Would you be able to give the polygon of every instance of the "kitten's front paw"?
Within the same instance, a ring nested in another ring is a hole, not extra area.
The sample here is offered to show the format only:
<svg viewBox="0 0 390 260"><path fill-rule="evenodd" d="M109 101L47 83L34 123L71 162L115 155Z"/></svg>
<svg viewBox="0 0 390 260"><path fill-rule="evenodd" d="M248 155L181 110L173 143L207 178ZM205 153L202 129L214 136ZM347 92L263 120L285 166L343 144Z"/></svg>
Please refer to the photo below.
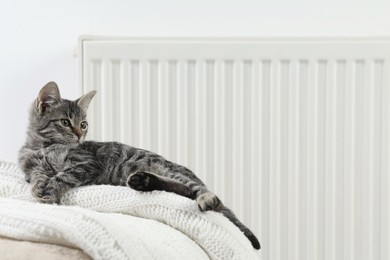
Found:
<svg viewBox="0 0 390 260"><path fill-rule="evenodd" d="M196 198L198 205L198 206L201 211L216 210L217 210L223 206L222 203L218 197L214 194L210 192L205 192L207 193L202 194Z"/></svg>
<svg viewBox="0 0 390 260"><path fill-rule="evenodd" d="M128 178L127 182L130 188L140 191L149 191L153 190L152 186L151 184L155 177L152 173L144 172L138 172L131 174Z"/></svg>
<svg viewBox="0 0 390 260"><path fill-rule="evenodd" d="M60 199L60 196L58 191L57 191L50 185L52 180L48 177L45 175L41 175L33 184L32 189L32 193L33 195L39 202L48 204L59 203Z"/></svg>
<svg viewBox="0 0 390 260"><path fill-rule="evenodd" d="M34 177L32 184L32 188L31 190L34 197L39 198L44 196L45 192L45 190L50 179L50 178L45 175L41 174L43 175L39 175L35 176Z"/></svg>
<svg viewBox="0 0 390 260"><path fill-rule="evenodd" d="M60 203L60 199L58 195L54 193L46 193L41 197L37 197L37 200L42 203L51 204L58 204Z"/></svg>

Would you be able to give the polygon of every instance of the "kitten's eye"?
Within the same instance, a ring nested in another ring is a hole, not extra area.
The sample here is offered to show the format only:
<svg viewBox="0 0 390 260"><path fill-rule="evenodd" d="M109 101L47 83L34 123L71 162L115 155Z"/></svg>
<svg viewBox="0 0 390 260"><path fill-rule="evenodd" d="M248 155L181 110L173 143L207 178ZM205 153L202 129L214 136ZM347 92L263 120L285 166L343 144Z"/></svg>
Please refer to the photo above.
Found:
<svg viewBox="0 0 390 260"><path fill-rule="evenodd" d="M80 125L82 130L83 128L85 130L87 128L88 124L87 122L83 121L83 123L82 121Z"/></svg>
<svg viewBox="0 0 390 260"><path fill-rule="evenodd" d="M61 122L62 125L66 127L69 127L70 125L70 121L67 119L62 119Z"/></svg>

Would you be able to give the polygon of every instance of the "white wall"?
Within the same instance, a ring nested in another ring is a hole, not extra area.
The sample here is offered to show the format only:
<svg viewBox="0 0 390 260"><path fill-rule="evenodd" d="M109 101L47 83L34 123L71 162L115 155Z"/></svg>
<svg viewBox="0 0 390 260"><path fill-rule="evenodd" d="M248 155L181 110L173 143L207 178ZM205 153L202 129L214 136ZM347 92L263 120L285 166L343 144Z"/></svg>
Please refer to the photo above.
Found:
<svg viewBox="0 0 390 260"><path fill-rule="evenodd" d="M64 97L75 99L79 96L77 59L73 55L79 35L167 36L238 36L255 37L278 36L390 36L390 0L320 1L299 0L295 1L285 0L239 0L235 1L219 0L199 0L195 1L173 0L145 0L139 1L122 0L59 0L55 1L45 0L15 0L0 2L0 30L1 34L0 49L0 159L16 161L18 149L24 142L28 108L40 89L47 81L54 80L59 84Z"/></svg>

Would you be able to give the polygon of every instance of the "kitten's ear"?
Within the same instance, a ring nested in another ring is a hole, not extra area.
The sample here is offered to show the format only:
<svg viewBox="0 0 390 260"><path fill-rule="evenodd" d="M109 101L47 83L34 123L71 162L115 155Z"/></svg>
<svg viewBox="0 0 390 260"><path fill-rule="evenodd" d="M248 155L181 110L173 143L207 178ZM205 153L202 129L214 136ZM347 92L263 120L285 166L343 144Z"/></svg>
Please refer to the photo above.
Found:
<svg viewBox="0 0 390 260"><path fill-rule="evenodd" d="M95 95L98 92L94 90L93 90L79 98L80 99L76 100L77 102L77 103L82 110L86 113L90 103L92 99Z"/></svg>
<svg viewBox="0 0 390 260"><path fill-rule="evenodd" d="M42 113L46 111L48 107L52 106L53 104L57 102L61 102L61 98L58 86L55 82L49 82L41 89L37 98L36 102L36 106L38 110Z"/></svg>

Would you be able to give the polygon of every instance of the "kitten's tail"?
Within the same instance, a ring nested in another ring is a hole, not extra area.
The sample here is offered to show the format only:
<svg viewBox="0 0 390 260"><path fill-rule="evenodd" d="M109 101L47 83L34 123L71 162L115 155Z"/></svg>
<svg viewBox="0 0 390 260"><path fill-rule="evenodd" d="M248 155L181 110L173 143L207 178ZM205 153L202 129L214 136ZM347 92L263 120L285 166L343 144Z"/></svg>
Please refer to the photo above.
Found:
<svg viewBox="0 0 390 260"><path fill-rule="evenodd" d="M260 244L258 240L251 230L250 230L240 221L237 218L234 214L229 208L225 207L218 211L220 212L226 217L241 230L244 234L249 240L254 248L258 250L261 248Z"/></svg>

